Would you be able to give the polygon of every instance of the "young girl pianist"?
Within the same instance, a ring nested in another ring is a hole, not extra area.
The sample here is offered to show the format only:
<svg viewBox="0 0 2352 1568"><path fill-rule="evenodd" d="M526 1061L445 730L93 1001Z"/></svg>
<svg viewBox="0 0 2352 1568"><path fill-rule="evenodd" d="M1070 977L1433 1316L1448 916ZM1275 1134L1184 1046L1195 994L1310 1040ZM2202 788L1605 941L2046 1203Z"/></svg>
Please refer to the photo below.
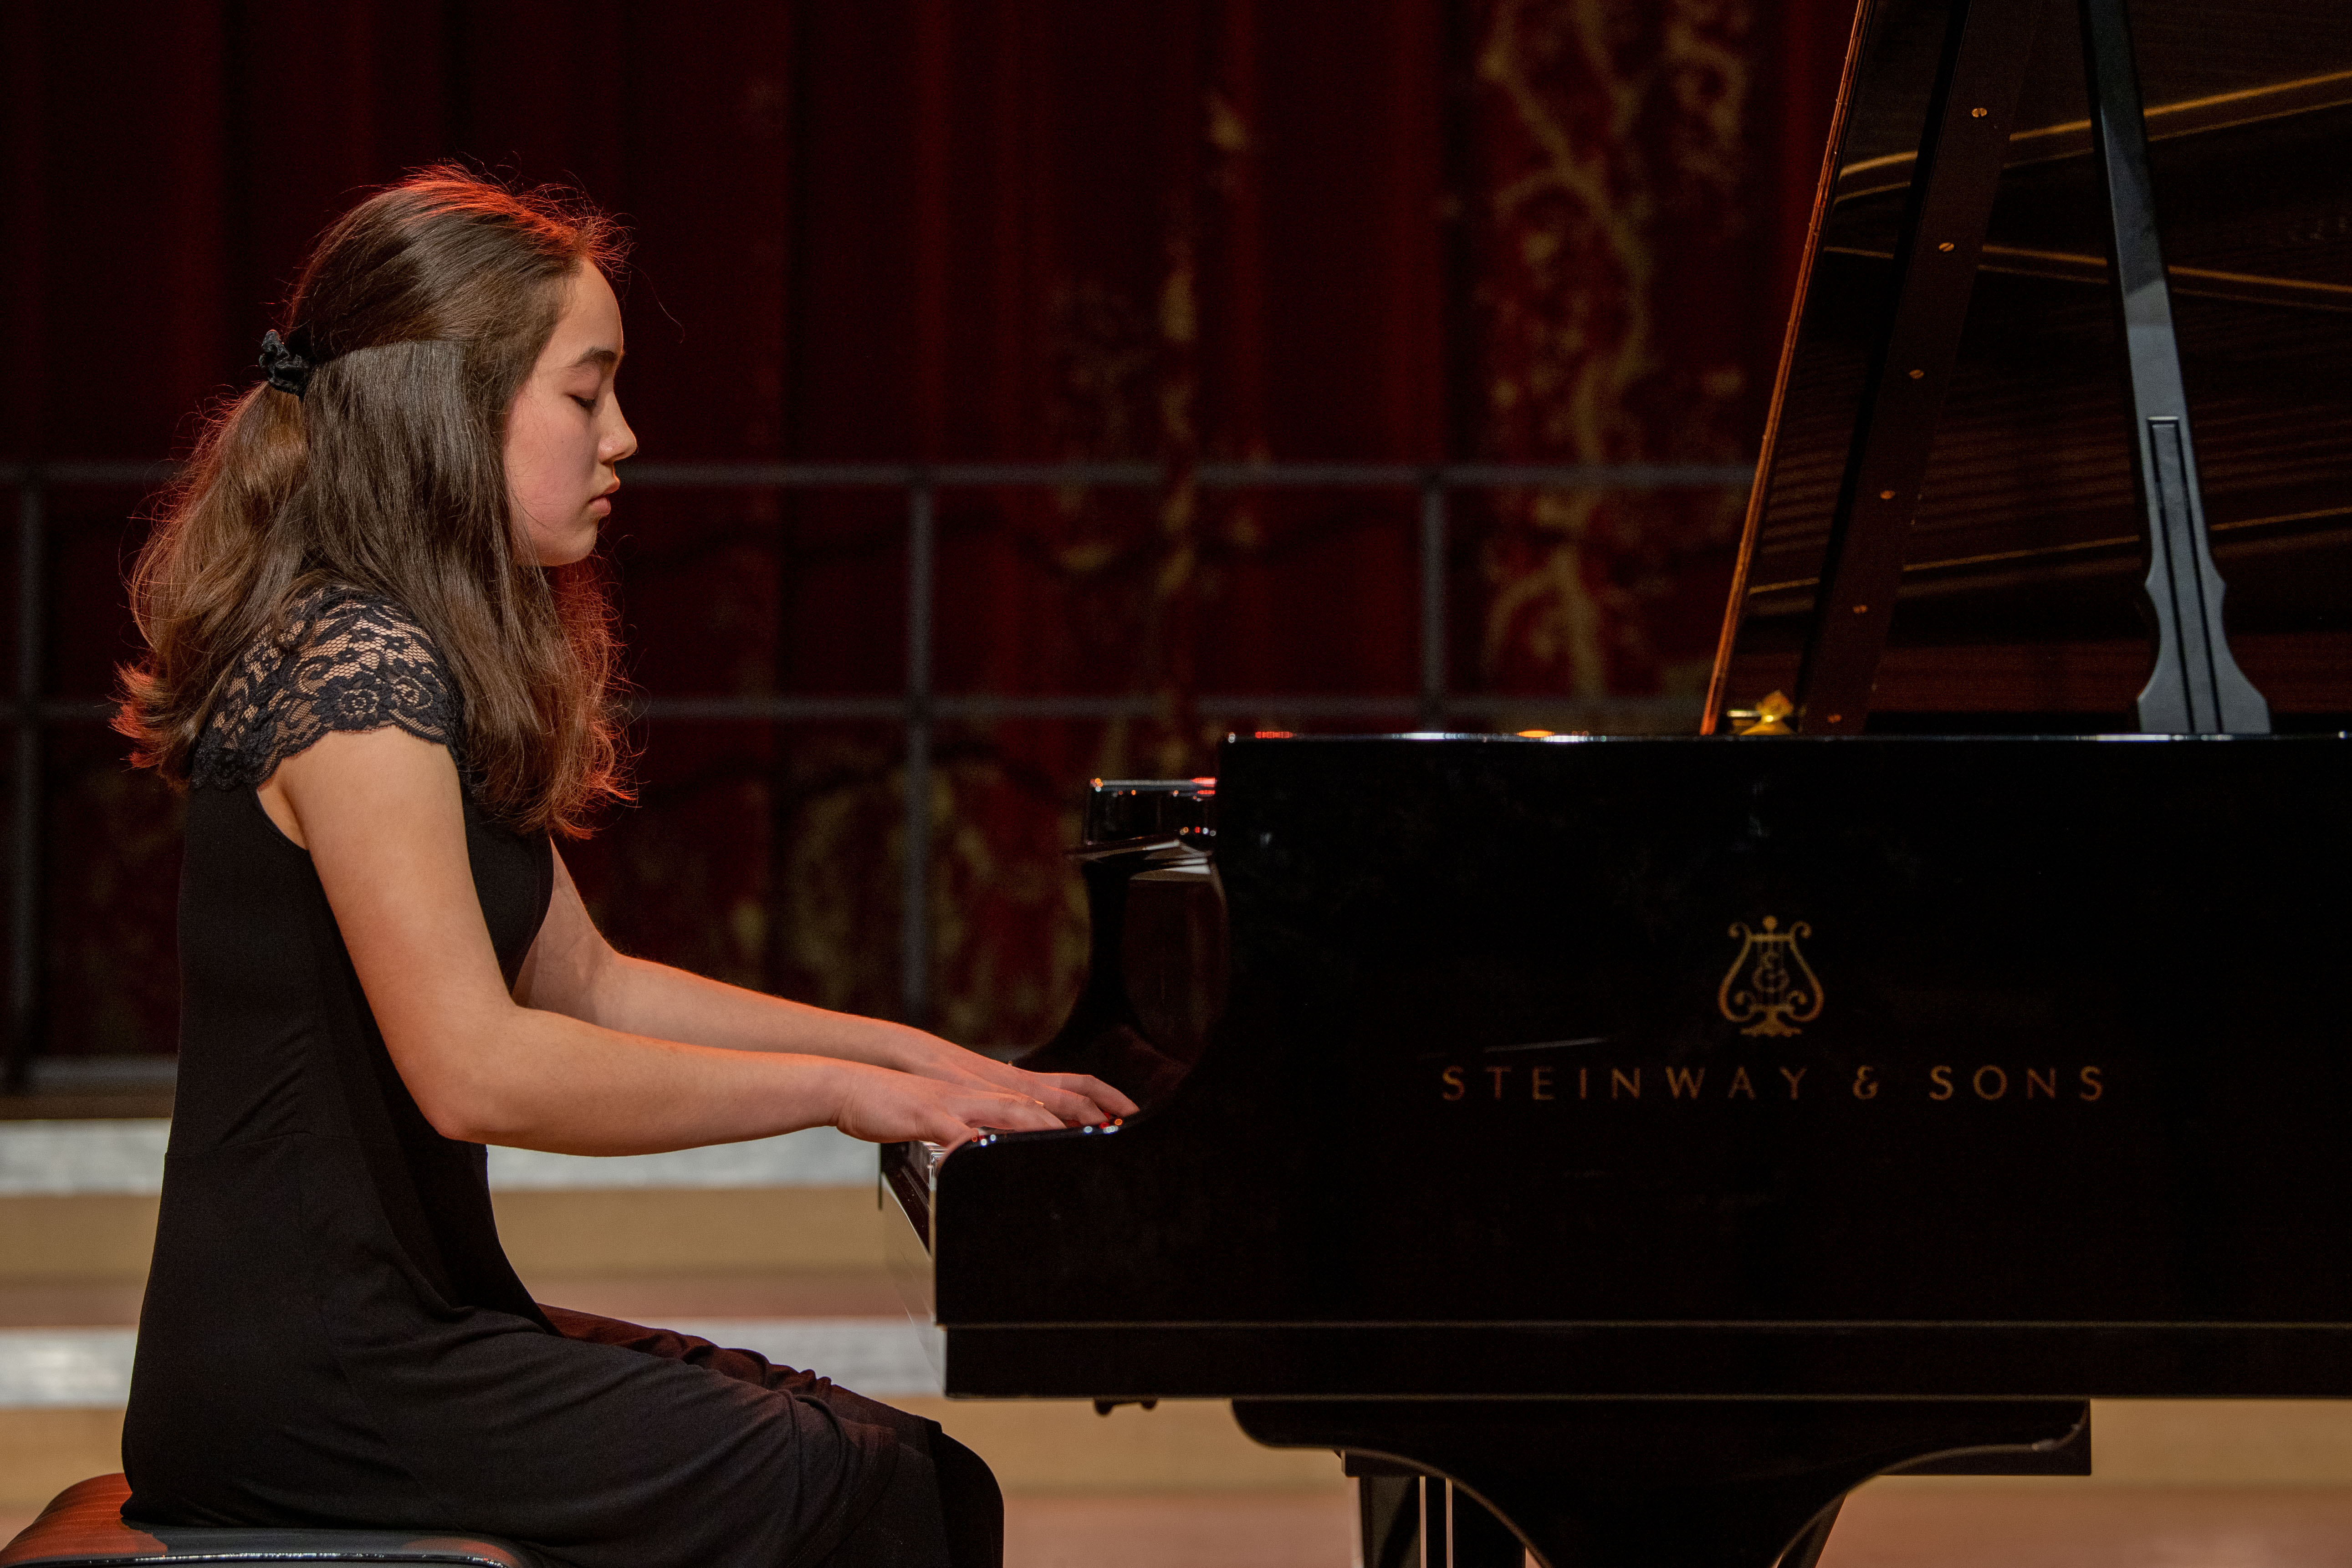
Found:
<svg viewBox="0 0 2352 1568"><path fill-rule="evenodd" d="M213 422L134 573L134 605L151 652L127 678L121 721L142 762L187 787L180 1090L124 1439L132 1519L155 1522L368 1525L504 1534L582 1568L803 1568L996 1563L1002 1507L987 1467L931 1424L746 1352L533 1302L499 1248L485 1180L485 1143L608 1156L728 1142L825 1124L877 1142L1095 1122L1134 1107L1093 1078L1025 1073L907 1026L794 1005L614 952L593 927L554 844L621 792L606 605L583 571L635 442L614 391L624 352L614 226L577 199L509 189L441 168L371 196L324 235L261 359L267 377Z"/></svg>

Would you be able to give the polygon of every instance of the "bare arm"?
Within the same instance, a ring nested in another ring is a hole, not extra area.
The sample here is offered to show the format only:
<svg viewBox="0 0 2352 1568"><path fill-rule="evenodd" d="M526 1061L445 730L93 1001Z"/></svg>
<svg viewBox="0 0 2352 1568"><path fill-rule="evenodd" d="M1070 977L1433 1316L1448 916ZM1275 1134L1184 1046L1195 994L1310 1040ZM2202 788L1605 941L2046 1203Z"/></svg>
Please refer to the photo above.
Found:
<svg viewBox="0 0 2352 1568"><path fill-rule="evenodd" d="M827 1010L761 994L616 952L596 930L560 856L553 899L515 989L521 1003L615 1029L735 1050L793 1052L888 1068L950 1083L1003 1089L1036 1100L1067 1122L1085 1124L1135 1113L1135 1104L1116 1089L1087 1075L1029 1073L908 1026Z"/></svg>
<svg viewBox="0 0 2352 1568"><path fill-rule="evenodd" d="M1031 1096L939 1081L853 1060L667 1040L519 1003L506 989L472 885L457 774L446 750L392 728L360 733L331 733L280 766L259 792L265 810L311 858L394 1067L427 1119L446 1136L573 1153L627 1154L749 1139L826 1123L871 1141L962 1142L982 1126L1037 1130L1061 1121Z"/></svg>

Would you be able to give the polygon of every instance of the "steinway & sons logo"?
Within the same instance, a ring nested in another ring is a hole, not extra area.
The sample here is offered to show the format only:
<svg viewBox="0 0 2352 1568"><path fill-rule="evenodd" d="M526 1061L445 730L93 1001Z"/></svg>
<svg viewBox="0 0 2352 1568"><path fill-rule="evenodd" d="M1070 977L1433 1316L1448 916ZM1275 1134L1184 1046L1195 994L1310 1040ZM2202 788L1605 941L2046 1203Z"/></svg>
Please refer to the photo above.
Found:
<svg viewBox="0 0 2352 1568"><path fill-rule="evenodd" d="M1776 917L1767 915L1759 931L1751 931L1745 922L1732 922L1727 933L1742 943L1718 988L1717 1000L1720 1014L1748 1037L1794 1037L1802 1031L1797 1026L1819 1017L1825 999L1822 986L1798 946L1798 940L1812 934L1809 924L1798 921L1783 932Z"/></svg>
<svg viewBox="0 0 2352 1568"><path fill-rule="evenodd" d="M1811 1064L1732 1064L1728 1074L1703 1064L1650 1064L1654 1099L1696 1101L1702 1099L1809 1100L1829 1096L1863 1101L1913 1095L1933 1101L2100 1100L2106 1090L2100 1065L2049 1062L1945 1063L1898 1070L1866 1062L1853 1066L1850 1082L1841 1068L1828 1084L1806 1081ZM1814 934L1809 923L1799 920L1783 928L1777 915L1766 915L1757 929L1737 921L1727 931L1740 945L1717 987L1717 1011L1748 1038L1791 1040L1822 1016L1827 991L1798 943ZM1443 1100L1642 1100L1644 1088L1643 1065L1562 1059L1553 1052L1608 1043L1596 1038L1485 1047L1475 1054L1486 1061L1455 1060L1440 1070Z"/></svg>

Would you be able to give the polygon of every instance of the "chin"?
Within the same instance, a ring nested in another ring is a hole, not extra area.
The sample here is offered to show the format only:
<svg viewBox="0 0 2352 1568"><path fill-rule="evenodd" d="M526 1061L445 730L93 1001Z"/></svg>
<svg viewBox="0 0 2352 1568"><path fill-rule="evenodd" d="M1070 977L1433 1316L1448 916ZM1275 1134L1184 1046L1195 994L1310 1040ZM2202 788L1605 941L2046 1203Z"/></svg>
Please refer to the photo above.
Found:
<svg viewBox="0 0 2352 1568"><path fill-rule="evenodd" d="M541 542L538 548L538 559L542 567L552 568L577 563L593 553L598 540L597 532L591 529L583 537L556 543Z"/></svg>

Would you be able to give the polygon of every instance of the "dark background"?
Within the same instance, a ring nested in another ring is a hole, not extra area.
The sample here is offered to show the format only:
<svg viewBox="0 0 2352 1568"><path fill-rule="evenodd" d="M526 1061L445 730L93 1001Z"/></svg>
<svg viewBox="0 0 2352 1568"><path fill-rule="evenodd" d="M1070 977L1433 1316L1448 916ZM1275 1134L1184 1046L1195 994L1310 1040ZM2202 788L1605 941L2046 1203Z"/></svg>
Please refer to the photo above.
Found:
<svg viewBox="0 0 2352 1568"><path fill-rule="evenodd" d="M576 184L635 231L623 398L648 463L1140 460L1165 468L1158 485L940 489L935 674L942 693L1150 695L1149 715L943 721L930 772L930 1021L955 1039L1006 1049L1051 1030L1083 963L1084 913L1061 857L1087 777L1197 773L1226 728L1406 728L1420 673L1417 500L1411 489L1199 487L1192 465L1223 460L1742 464L1755 453L1852 13L1837 0L811 0L750 5L9 2L0 224L0 462L160 461L185 452L205 406L249 384L256 345L320 227L373 185L446 156L523 181ZM835 1006L898 1010L904 731L881 704L873 718L745 721L656 717L637 726L641 803L566 853L608 934L625 948ZM1511 727L1692 728L1726 592L1745 487L1457 491L1444 559L1450 683ZM624 491L607 535L636 686L645 699L899 696L906 682L907 497L894 489L644 486ZM178 806L96 721L78 716L40 735L37 1050L56 1058L169 1050ZM142 486L50 480L37 595L49 612L26 675L53 710L102 697L133 644L120 574L143 533ZM1318 700L1392 695L1395 712L1317 713Z"/></svg>

